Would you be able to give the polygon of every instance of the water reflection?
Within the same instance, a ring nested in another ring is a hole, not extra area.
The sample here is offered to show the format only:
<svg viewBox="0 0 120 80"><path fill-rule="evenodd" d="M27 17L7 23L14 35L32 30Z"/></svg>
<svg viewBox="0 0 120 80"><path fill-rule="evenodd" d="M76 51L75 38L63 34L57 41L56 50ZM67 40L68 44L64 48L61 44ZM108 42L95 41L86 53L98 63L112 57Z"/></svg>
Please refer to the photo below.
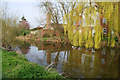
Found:
<svg viewBox="0 0 120 80"><path fill-rule="evenodd" d="M11 50L16 51L16 53L21 54L27 54L29 52L30 48L29 47L31 46L30 43L18 41L14 41L12 44L13 45L9 45L11 46Z"/></svg>
<svg viewBox="0 0 120 80"><path fill-rule="evenodd" d="M72 46L68 45L62 45L58 43L56 44L51 44L35 43L34 46L30 46L30 49L26 55L26 58L30 61L36 63L38 63L40 65L47 66L53 62L55 62L55 63L52 67L59 71L58 72L62 73L66 76L74 78L102 78L100 77L107 78L117 78L118 76L118 61L119 53L120 53L119 49L113 49L105 48L100 50L88 49L77 47L79 48L73 48Z"/></svg>

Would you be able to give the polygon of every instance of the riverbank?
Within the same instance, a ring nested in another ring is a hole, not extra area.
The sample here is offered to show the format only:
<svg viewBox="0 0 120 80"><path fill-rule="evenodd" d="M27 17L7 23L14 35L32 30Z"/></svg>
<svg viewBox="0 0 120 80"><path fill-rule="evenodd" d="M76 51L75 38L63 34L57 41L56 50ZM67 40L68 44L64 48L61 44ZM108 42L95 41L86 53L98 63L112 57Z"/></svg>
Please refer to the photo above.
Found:
<svg viewBox="0 0 120 80"><path fill-rule="evenodd" d="M64 39L59 38L61 37L53 37L43 38L45 37L36 38L36 36L34 35L30 36L30 33L29 35L23 36L18 36L14 39L17 40L24 41L29 43L32 42L43 42L50 43L48 42L53 43L57 43L66 44L70 44L69 40L65 37L64 38ZM108 42L108 38L103 38L101 42L101 46L103 47L107 47L108 46L109 48ZM115 41L115 46L114 47L116 48L120 48L120 44L116 38ZM111 44L111 43L110 42L110 44Z"/></svg>
<svg viewBox="0 0 120 80"><path fill-rule="evenodd" d="M30 41L34 41L39 42L37 41L46 42L59 43L63 43L59 37L49 38L42 38L44 37L38 38L34 38L23 36L19 36L15 38L16 40L27 41L27 42Z"/></svg>
<svg viewBox="0 0 120 80"><path fill-rule="evenodd" d="M68 38L64 35L65 36L55 36L55 34L49 33L51 34L45 33L43 36L41 32L40 34L40 31L37 30L35 31L31 31L31 33L24 35L23 35L15 36L17 37L13 40L19 40L28 42L31 41L35 42L33 41L37 42L42 41L40 42L45 42L58 43L68 44L69 42Z"/></svg>
<svg viewBox="0 0 120 80"><path fill-rule="evenodd" d="M21 55L14 52L10 52L5 50L2 50L2 78L54 78L56 79L63 78L60 74L53 69L52 69L49 71L46 70L45 67L37 65L37 64L29 62L25 57L25 55Z"/></svg>

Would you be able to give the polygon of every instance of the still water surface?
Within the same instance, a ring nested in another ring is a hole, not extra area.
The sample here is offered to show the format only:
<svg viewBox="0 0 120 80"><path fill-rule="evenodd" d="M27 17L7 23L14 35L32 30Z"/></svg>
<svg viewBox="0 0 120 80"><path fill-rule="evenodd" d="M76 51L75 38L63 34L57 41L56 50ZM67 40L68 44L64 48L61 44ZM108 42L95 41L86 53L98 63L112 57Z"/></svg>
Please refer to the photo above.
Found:
<svg viewBox="0 0 120 80"><path fill-rule="evenodd" d="M21 51L21 54L25 54L27 59L31 62L38 63L36 64L41 65L46 67L52 63L54 63L51 67L55 69L64 76L66 76L70 78L117 78L118 76L118 66L120 50L117 48L111 49L107 47L105 47L99 50L89 49L82 48L78 47L74 47L70 45L62 45L58 43L53 44L49 43L47 44L43 44L42 42L40 43L35 43L28 46L17 46L17 50ZM23 43L26 44L28 43Z"/></svg>

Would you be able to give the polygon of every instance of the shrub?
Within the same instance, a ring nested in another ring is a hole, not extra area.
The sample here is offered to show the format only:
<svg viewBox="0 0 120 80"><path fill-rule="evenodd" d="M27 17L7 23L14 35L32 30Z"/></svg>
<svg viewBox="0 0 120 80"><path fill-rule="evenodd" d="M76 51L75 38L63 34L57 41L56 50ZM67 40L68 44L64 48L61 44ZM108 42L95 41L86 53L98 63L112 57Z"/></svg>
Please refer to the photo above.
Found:
<svg viewBox="0 0 120 80"><path fill-rule="evenodd" d="M21 36L20 35L24 36L30 33L30 30L20 30L17 34L17 36Z"/></svg>
<svg viewBox="0 0 120 80"><path fill-rule="evenodd" d="M56 36L55 32L53 35L54 36Z"/></svg>
<svg viewBox="0 0 120 80"><path fill-rule="evenodd" d="M42 36L45 38L49 38L50 36L50 34L46 33Z"/></svg>
<svg viewBox="0 0 120 80"><path fill-rule="evenodd" d="M1 19L2 26L0 26L2 30L2 35L1 36L2 37L2 43L4 47L6 47L12 43L17 35L17 33L20 30L18 29L18 24L16 23L17 22L17 19L13 17L7 17L7 16L3 16L3 18L0 18ZM4 17L5 17L5 18Z"/></svg>

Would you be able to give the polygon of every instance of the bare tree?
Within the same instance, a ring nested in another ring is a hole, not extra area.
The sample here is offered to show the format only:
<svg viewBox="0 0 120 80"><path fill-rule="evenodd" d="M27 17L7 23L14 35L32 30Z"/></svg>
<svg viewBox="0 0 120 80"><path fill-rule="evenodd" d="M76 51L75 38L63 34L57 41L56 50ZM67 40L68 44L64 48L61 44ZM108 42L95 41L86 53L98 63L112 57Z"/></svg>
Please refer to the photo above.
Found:
<svg viewBox="0 0 120 80"><path fill-rule="evenodd" d="M40 4L38 6L41 8L39 9L44 8L45 9L45 13L50 13L52 20L53 23L60 23L63 19L64 14L66 14L70 12L70 11L74 9L77 4L77 2L40 2Z"/></svg>
<svg viewBox="0 0 120 80"><path fill-rule="evenodd" d="M63 31L63 27L60 26L62 25L58 25L63 23L63 19L64 15L68 13L76 7L77 3L78 2L40 2L38 6L39 6L40 9L44 9L44 13L47 13L45 14L49 13L51 17L51 20L54 25L53 27L55 31L56 29L57 33L58 31L60 35L62 35L64 34L60 32Z"/></svg>

